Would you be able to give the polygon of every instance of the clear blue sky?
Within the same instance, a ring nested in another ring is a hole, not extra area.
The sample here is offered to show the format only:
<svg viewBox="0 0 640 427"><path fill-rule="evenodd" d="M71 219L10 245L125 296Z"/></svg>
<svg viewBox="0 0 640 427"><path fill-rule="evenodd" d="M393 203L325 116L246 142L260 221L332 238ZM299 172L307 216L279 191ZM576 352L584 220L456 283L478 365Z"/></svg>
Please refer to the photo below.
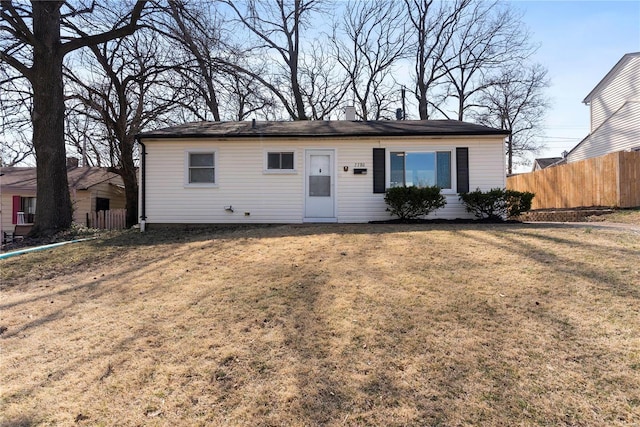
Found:
<svg viewBox="0 0 640 427"><path fill-rule="evenodd" d="M537 1L533 0L523 1L512 0L511 5L523 12L523 21L529 26L533 41L541 44L534 59L547 67L552 85L547 92L553 104L545 120L545 143L549 147L536 157L551 157L560 156L561 152L572 148L589 133L589 108L581 102L625 53L640 52L640 0L613 1L557 0Z"/></svg>

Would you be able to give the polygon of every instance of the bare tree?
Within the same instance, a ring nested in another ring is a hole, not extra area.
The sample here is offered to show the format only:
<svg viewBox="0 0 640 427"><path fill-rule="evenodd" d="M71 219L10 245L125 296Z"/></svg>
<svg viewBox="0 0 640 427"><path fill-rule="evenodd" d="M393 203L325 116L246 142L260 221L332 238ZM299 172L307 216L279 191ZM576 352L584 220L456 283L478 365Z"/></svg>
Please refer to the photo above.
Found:
<svg viewBox="0 0 640 427"><path fill-rule="evenodd" d="M135 135L146 128L167 124L169 114L179 100L172 88L171 76L168 72L173 68L166 53L162 51L163 45L151 31L142 30L128 38L88 47L92 55L84 55L79 60L78 69L91 70L91 80L69 70L67 72L69 79L73 81L75 91L69 98L77 102L76 107L72 109L99 126L105 151L109 158L101 162L110 165L110 170L121 176L124 183L127 214L127 227L137 223L138 190L136 164L136 152Z"/></svg>
<svg viewBox="0 0 640 427"><path fill-rule="evenodd" d="M446 75L448 66L453 60L449 47L458 27L464 11L470 6L473 0L455 0L448 2L442 2L434 0L404 0L406 14L409 24L409 31L411 36L409 44L413 47L409 53L413 56L415 76L415 86L414 93L418 103L419 116L422 121L430 117L430 105L429 97L436 87L442 83L441 79ZM431 105L438 105L432 101Z"/></svg>
<svg viewBox="0 0 640 427"><path fill-rule="evenodd" d="M166 13L155 18L158 24L155 29L161 33L172 46L176 72L181 76L178 84L186 102L181 103L182 114L197 120L211 120L218 121L226 119L242 120L250 114L258 114L273 103L272 97L266 94L263 86L252 76L244 72L248 67L248 53L234 45L234 39L226 27L230 25L228 18L218 11L219 3L189 2L182 0L169 0L165 9ZM257 75L264 74L262 69L254 69Z"/></svg>
<svg viewBox="0 0 640 427"><path fill-rule="evenodd" d="M182 0L169 0L167 9L171 20L164 25L168 28L164 32L169 38L177 43L178 51L182 50L185 54L181 64L176 69L180 72L184 82L183 91L192 92L190 99L201 99L204 103L205 109L195 108L191 111L202 120L212 117L214 121L221 121L219 97L222 90L219 78L221 71L220 50L225 47L221 43L222 26L222 19L217 13L216 9L210 5L200 4L188 4ZM184 106L188 108L194 103L190 103Z"/></svg>
<svg viewBox="0 0 640 427"><path fill-rule="evenodd" d="M135 31L146 1L137 2L105 31L78 36L73 19L88 18L94 10L94 6L71 5L63 1L35 1L29 4L7 0L1 2L0 13L3 22L0 26L0 60L8 64L29 81L33 94L32 135L37 167L37 210L32 235L49 235L69 227L72 220L72 208L67 179L64 123L65 111L63 84L63 59L72 51L130 35Z"/></svg>
<svg viewBox="0 0 640 427"><path fill-rule="evenodd" d="M325 50L320 41L314 41L308 51L302 58L299 68L300 72L300 91L304 100L310 111L310 118L314 120L326 120L330 115L342 102L350 85L341 68Z"/></svg>
<svg viewBox="0 0 640 427"><path fill-rule="evenodd" d="M394 65L406 56L406 26L403 20L402 5L392 0L375 0L370 2L350 1L346 7L346 12L341 23L334 28L332 40L335 50L335 59L347 73L350 88L353 94L357 113L363 120L380 119L389 108L393 102L397 102L398 91L392 74Z"/></svg>
<svg viewBox="0 0 640 427"><path fill-rule="evenodd" d="M87 167L95 166L99 167L103 167L108 160L109 155L107 147L105 147L103 133L102 124L91 117L87 114L87 110L85 104L68 102L65 120L65 131L66 137L67 153L75 151L82 159L82 166Z"/></svg>
<svg viewBox="0 0 640 427"><path fill-rule="evenodd" d="M13 166L28 159L33 157L33 146L30 139L31 128L32 95L28 81L4 64L0 64L0 112L0 133L1 137L0 142L0 166Z"/></svg>
<svg viewBox="0 0 640 427"><path fill-rule="evenodd" d="M222 93L221 97L224 101L226 113L231 120L243 121L252 115L266 117L267 111L275 108L276 102L270 94L265 92L264 87L254 79L241 73L232 71L221 75L222 83L226 90Z"/></svg>
<svg viewBox="0 0 640 427"><path fill-rule="evenodd" d="M505 67L495 79L496 83L484 89L482 93L480 103L485 107L476 113L476 119L479 123L507 130L511 133L506 142L507 166L507 173L511 174L513 170L514 158L522 157L526 152L535 152L540 149L541 145L536 138L542 120L550 101L544 96L543 90L550 85L547 76L547 70L540 64L527 65L522 63L520 67Z"/></svg>
<svg viewBox="0 0 640 427"><path fill-rule="evenodd" d="M254 48L261 50L274 51L282 62L274 63L269 71L270 80L247 68L235 66L238 71L244 72L258 81L271 91L283 105L291 119L298 120L308 120L309 114L301 87L299 66L302 52L302 33L309 23L312 15L320 10L321 0L254 0L244 3L244 8L240 8L241 3L231 0L221 0L229 6L239 21L258 41ZM269 54L265 54L264 59L269 58Z"/></svg>
<svg viewBox="0 0 640 427"><path fill-rule="evenodd" d="M478 93L493 84L492 78L496 69L509 63L516 67L535 51L535 47L528 41L530 36L519 15L507 5L496 2L476 1L463 10L458 27L449 44L450 60L443 66L446 71L445 79L449 86L449 94L458 101L453 107L455 113L454 117L461 121L465 119L465 113L469 110L480 106L474 99ZM441 108L440 112L449 117Z"/></svg>

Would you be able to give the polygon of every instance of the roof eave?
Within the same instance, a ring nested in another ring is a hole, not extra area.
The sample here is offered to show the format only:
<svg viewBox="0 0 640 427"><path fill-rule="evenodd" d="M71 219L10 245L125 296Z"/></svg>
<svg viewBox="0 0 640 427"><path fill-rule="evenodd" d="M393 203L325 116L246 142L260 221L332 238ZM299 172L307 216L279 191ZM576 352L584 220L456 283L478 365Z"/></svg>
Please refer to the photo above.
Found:
<svg viewBox="0 0 640 427"><path fill-rule="evenodd" d="M501 136L505 137L509 135L510 131L487 131L485 132L436 132L422 133L418 132L412 133L397 133L383 134L361 133L339 134L302 134L298 133L280 134L216 134L198 133L176 134L161 134L147 133L135 135L137 139L183 139L192 138L197 139L204 138L227 139L253 138L257 137L266 138L328 138L344 137L347 138L356 137L360 138L369 137L373 138L388 137L448 137L471 136Z"/></svg>
<svg viewBox="0 0 640 427"><path fill-rule="evenodd" d="M583 100L582 103L588 105L596 92L617 73L619 69L625 65L627 61L634 57L640 56L640 52L634 52L625 54L604 77L591 91Z"/></svg>

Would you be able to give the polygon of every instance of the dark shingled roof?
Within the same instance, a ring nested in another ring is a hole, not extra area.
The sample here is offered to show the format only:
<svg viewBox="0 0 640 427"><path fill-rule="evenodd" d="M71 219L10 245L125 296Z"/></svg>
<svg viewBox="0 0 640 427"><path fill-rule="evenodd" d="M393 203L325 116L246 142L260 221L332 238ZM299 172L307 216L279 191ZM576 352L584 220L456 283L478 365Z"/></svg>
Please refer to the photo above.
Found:
<svg viewBox="0 0 640 427"><path fill-rule="evenodd" d="M123 183L120 176L107 170L107 168L97 167L80 167L76 168L67 168L69 187L81 190L86 190L95 185L111 179L116 179L119 184ZM37 172L35 167L1 167L0 171L3 175L0 182L2 189L8 191L36 191L36 176Z"/></svg>
<svg viewBox="0 0 640 427"><path fill-rule="evenodd" d="M412 136L467 136L490 135L509 135L508 131L497 129L475 124L452 120L377 121L340 121L258 121L254 123L250 121L232 122L196 122L160 129L139 134L138 138L202 138L206 137L223 138L273 137L353 137Z"/></svg>
<svg viewBox="0 0 640 427"><path fill-rule="evenodd" d="M550 158L538 158L534 160L538 165L540 169L543 169L555 164L563 160L563 157L552 157Z"/></svg>

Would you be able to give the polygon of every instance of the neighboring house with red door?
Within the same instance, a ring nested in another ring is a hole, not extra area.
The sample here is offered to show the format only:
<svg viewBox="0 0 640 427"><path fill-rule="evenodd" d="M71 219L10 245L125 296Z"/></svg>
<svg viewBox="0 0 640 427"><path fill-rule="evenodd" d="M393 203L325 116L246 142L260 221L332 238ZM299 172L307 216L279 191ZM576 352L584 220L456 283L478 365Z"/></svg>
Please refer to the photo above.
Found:
<svg viewBox="0 0 640 427"><path fill-rule="evenodd" d="M76 159L69 159L68 166L68 173L69 189L73 207L73 221L79 224L86 225L87 215L92 212L126 208L123 183L120 176L100 167L77 167ZM33 224L37 205L36 192L36 167L2 167L0 171L0 214L1 232L11 233L17 224Z"/></svg>
<svg viewBox="0 0 640 427"><path fill-rule="evenodd" d="M430 218L470 218L459 198L460 193L479 188L483 190L505 186L505 161L504 142L507 131L453 120L379 121L337 120L331 121L250 122L198 122L147 132L137 136L141 147L140 204L141 225L180 224L337 222L355 223L391 219L384 200L385 190L397 186L439 186L447 202L445 207L431 214Z"/></svg>

